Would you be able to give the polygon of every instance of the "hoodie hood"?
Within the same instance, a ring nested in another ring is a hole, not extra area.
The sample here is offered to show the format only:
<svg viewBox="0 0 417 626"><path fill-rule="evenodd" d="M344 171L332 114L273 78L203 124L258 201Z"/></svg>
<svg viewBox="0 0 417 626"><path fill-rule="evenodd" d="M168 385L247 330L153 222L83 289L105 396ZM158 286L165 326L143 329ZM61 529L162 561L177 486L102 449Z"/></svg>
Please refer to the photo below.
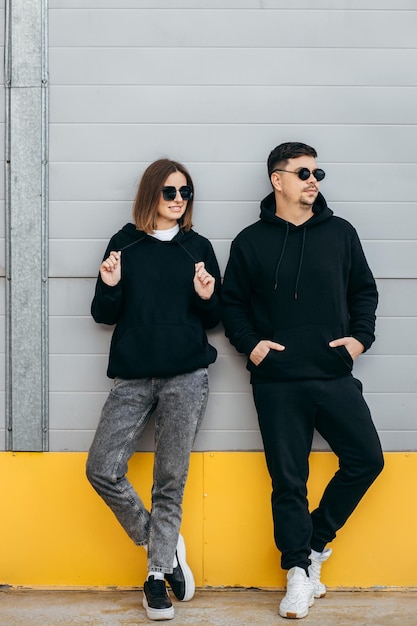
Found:
<svg viewBox="0 0 417 626"><path fill-rule="evenodd" d="M288 237L291 231L296 232L302 231L302 244L301 244L297 275L294 286L294 299L298 300L298 287L301 274L305 247L307 229L320 224L332 217L333 212L328 206L323 196L319 193L313 207L313 216L301 225L297 226L279 217L275 213L276 207L274 191L272 192L262 200L260 218L264 221L285 229L285 234L283 243L279 257L276 264L274 289L277 290L278 286L279 271L286 249Z"/></svg>
<svg viewBox="0 0 417 626"><path fill-rule="evenodd" d="M131 223L127 223L119 232L125 236L127 240L127 245L132 245L147 238L155 242L155 238L140 230L136 228L135 224ZM197 235L197 233L191 229L190 231L186 232L180 229L179 231L175 236L169 243L173 242L178 243L183 243Z"/></svg>
<svg viewBox="0 0 417 626"><path fill-rule="evenodd" d="M313 211L314 215L301 226L297 226L287 222L281 218L275 215L276 207L274 191L272 192L262 200L260 206L260 219L284 228L288 227L291 229L300 229L313 227L332 217L333 211L328 207L325 199L321 193L319 192L313 207Z"/></svg>
<svg viewBox="0 0 417 626"><path fill-rule="evenodd" d="M174 244L179 245L190 258L197 264L198 260L192 252L192 246L187 245L198 235L195 231L191 230L187 232L180 230L173 238L173 239L167 242L161 242L143 231L137 229L133 223L128 223L120 231L125 242L120 248L120 252L134 245L146 240L155 244L169 245Z"/></svg>

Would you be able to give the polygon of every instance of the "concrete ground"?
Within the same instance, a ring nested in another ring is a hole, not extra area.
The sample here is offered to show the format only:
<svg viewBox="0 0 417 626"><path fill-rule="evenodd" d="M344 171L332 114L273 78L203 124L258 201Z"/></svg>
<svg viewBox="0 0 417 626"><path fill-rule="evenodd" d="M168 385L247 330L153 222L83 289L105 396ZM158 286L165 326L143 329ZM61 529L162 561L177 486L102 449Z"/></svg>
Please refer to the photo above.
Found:
<svg viewBox="0 0 417 626"><path fill-rule="evenodd" d="M0 587L0 626L122 626L155 623L148 620L142 606L142 590L85 590L79 591L10 589ZM417 591L329 591L325 598L316 601L307 618L297 621L305 626L417 626ZM175 618L168 622L174 626L267 626L291 624L296 620L287 620L278 616L278 605L283 591L247 590L197 590L194 599L187 603L180 603L174 600Z"/></svg>

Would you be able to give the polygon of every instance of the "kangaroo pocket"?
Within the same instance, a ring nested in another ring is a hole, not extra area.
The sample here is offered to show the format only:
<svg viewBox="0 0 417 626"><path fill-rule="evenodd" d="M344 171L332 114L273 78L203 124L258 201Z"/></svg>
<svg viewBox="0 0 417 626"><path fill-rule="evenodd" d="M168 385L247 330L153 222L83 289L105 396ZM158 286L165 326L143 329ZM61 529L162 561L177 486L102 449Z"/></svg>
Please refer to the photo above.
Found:
<svg viewBox="0 0 417 626"><path fill-rule="evenodd" d="M274 333L273 340L285 346L285 350L281 352L272 349L257 367L249 361L249 369L257 376L265 378L289 379L326 378L338 377L351 373L353 361L345 347L331 348L329 342L345 335L340 326L330 329L325 326L310 325L302 327L281 330Z"/></svg>
<svg viewBox="0 0 417 626"><path fill-rule="evenodd" d="M146 326L137 327L127 330L111 349L109 373L124 378L138 378L152 376L168 376L195 370L206 366L216 359L216 350L208 344L204 331L187 325L177 325Z"/></svg>

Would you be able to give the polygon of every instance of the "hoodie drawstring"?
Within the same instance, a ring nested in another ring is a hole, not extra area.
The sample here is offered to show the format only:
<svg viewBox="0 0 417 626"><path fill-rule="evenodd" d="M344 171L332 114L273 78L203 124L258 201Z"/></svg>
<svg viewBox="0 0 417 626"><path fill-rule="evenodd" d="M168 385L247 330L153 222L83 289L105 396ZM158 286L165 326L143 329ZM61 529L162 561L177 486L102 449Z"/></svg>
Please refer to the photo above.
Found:
<svg viewBox="0 0 417 626"><path fill-rule="evenodd" d="M200 262L198 261L197 260L193 255L178 241L177 243L190 258L196 263Z"/></svg>
<svg viewBox="0 0 417 626"><path fill-rule="evenodd" d="M303 232L302 244L299 263L299 266L296 280L294 294L294 299L298 300L298 285L300 277L303 259L304 253L306 234L306 227L304 227Z"/></svg>
<svg viewBox="0 0 417 626"><path fill-rule="evenodd" d="M198 263L197 259L185 248L185 246L178 241L174 243L176 243L180 246L187 255L196 263ZM123 251L130 247L139 243L145 239L146 235L125 246L119 249L121 250L118 251Z"/></svg>
<svg viewBox="0 0 417 626"><path fill-rule="evenodd" d="M294 290L294 299L297 300L298 298L298 287L301 274L303 260L305 247L306 233L306 227L304 227L303 230L302 242L299 263L296 279ZM287 221L286 226L286 231L282 248L280 256L277 262L275 273L275 281L274 290L277 290L278 282L278 276L280 267L285 251L287 243L289 232L289 224Z"/></svg>
<svg viewBox="0 0 417 626"><path fill-rule="evenodd" d="M277 288L278 282L278 276L280 267L285 251L287 241L289 232L289 224L287 221L286 226L286 231L281 253L276 266L275 277L275 281L274 290L278 289Z"/></svg>
<svg viewBox="0 0 417 626"><path fill-rule="evenodd" d="M128 248L139 243L145 239L145 236L144 236L140 238L135 240L135 241L119 249L120 252L127 249Z"/></svg>

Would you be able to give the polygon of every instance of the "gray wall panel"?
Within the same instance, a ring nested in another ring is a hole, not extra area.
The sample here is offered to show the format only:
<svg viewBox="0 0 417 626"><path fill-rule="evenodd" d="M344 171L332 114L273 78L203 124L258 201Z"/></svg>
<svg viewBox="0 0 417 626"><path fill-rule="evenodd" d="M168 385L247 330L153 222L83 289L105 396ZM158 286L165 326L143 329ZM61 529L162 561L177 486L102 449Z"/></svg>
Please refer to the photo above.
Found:
<svg viewBox="0 0 417 626"><path fill-rule="evenodd" d="M286 125L277 123L265 125L261 123L245 124L224 123L196 124L187 123L181 124L127 124L97 123L92 125L55 123L50 143L51 158L58 162L129 162L148 162L157 150L174 150L179 159L188 158L191 153L195 162L234 161L238 154L240 163L260 163L265 165L268 148L290 134L311 143L320 142L319 160L346 163L358 161L358 144L361 144L360 163L416 163L415 146L417 142L417 127L412 125L390 125L376 124L367 126L359 124L304 124L300 121L289 129Z"/></svg>
<svg viewBox="0 0 417 626"><path fill-rule="evenodd" d="M71 355L61 354L61 355L50 355L50 392L89 392L93 391L98 392L105 392L110 390L111 385L111 381L107 379L105 374L107 366L107 355L83 355L81 359L79 355Z"/></svg>
<svg viewBox="0 0 417 626"><path fill-rule="evenodd" d="M355 364L354 373L362 382L367 393L378 393L387 392L387 390L392 393L416 393L417 371L417 355L395 355L381 356L368 354L361 357Z"/></svg>
<svg viewBox="0 0 417 626"><path fill-rule="evenodd" d="M377 427L380 431L390 431L395 430L400 432L405 431L415 430L416 425L417 407L417 390L413 393L370 393L365 395L368 404L374 417L375 423Z"/></svg>
<svg viewBox="0 0 417 626"><path fill-rule="evenodd" d="M195 229L211 239L224 271L232 238L246 225L258 219L260 199L270 191L264 164L270 148L284 140L306 141L318 148L320 165L328 172L321 189L334 212L355 224L378 283L379 295L377 343L356 362L354 372L363 382L365 393L386 450L417 449L417 273L417 216L415 202L417 119L416 43L417 10L412 0L351 0L314 0L54 0L50 0L51 131L50 136L50 400L51 450L87 450L111 383L106 377L107 355L112 329L92 323L90 305L99 264L109 237L131 218L131 206L139 176L151 160L167 155L188 164L196 186ZM220 355L210 370L211 396L196 449L258 449L262 447L244 358L236 353L219 328L209 334ZM153 449L153 427L150 423L140 449ZM327 444L316 434L314 449L327 449Z"/></svg>
<svg viewBox="0 0 417 626"><path fill-rule="evenodd" d="M182 86L176 89L171 86L57 86L53 84L51 88L51 123L118 123L125 124L144 123L148 124L163 123L191 124L196 123L209 124L213 123L272 124L338 124L386 124L415 125L417 120L417 87L388 87L266 86L201 86L197 89L192 86ZM167 105L175 101L175 107Z"/></svg>
<svg viewBox="0 0 417 626"><path fill-rule="evenodd" d="M119 0L118 7L122 9L127 9L131 8L136 9L177 8L181 9L188 8L196 8L196 0ZM50 0L49 4L51 8L59 9L78 8L92 8L101 9L106 8L115 9L115 0ZM208 8L259 8L259 0L199 0L197 7L201 9ZM410 0L399 0L400 7L407 8ZM274 5L283 4L285 6L287 3L282 0L273 0ZM365 6L367 2L372 2L375 0L364 0ZM336 0L339 3L344 0ZM390 0L384 0L386 3ZM305 2L309 0L301 0Z"/></svg>
<svg viewBox="0 0 417 626"><path fill-rule="evenodd" d="M398 318L390 318L378 317L376 332L376 341L374 345L371 349L373 355L417 355L417 317L402 317L400 321Z"/></svg>
<svg viewBox="0 0 417 626"><path fill-rule="evenodd" d="M57 452L64 452L68 451L75 452L82 452L88 450L92 442L95 430L87 431L81 431L61 430L57 431L50 429L49 433L50 443L50 449Z"/></svg>
<svg viewBox="0 0 417 626"><path fill-rule="evenodd" d="M51 392L50 397L50 428L52 431L69 430L78 431L93 430L96 428L99 418L101 409L107 397L107 392L83 392L75 390L71 392Z"/></svg>
<svg viewBox="0 0 417 626"><path fill-rule="evenodd" d="M108 327L96 324L91 317L72 317L66 316L54 317L50 316L50 354L108 354L110 339L110 333Z"/></svg>
<svg viewBox="0 0 417 626"><path fill-rule="evenodd" d="M239 28L236 28L236 11L227 9L187 10L166 8L162 10L134 9L55 10L50 8L50 46L135 47L139 45L143 47L231 47L244 45L249 48L266 47L277 47L277 29L279 29L279 47L293 48L306 47L316 47L319 42L330 48L414 48L417 29L417 14L413 11L340 11L305 9L302 20L298 11L288 10L239 10ZM387 30L391 34L387 40Z"/></svg>
<svg viewBox="0 0 417 626"><path fill-rule="evenodd" d="M86 316L90 316L90 307L94 292L95 284L95 279L88 279L72 278L66 277L65 280L50 278L50 287L49 310L51 316L63 315Z"/></svg>
<svg viewBox="0 0 417 626"><path fill-rule="evenodd" d="M262 7L266 9L312 9L312 0L199 0L197 5L196 0L119 0L118 4L119 8L149 9L164 8L176 8L181 9L190 8L203 10L207 8L238 9L247 8L258 9ZM349 9L396 10L415 10L415 0L397 0L393 6L393 0L349 0ZM82 8L115 8L115 0L49 0L50 7L55 9ZM346 10L346 0L314 0L314 9Z"/></svg>
<svg viewBox="0 0 417 626"><path fill-rule="evenodd" d="M377 283L380 299L377 311L378 316L396 316L400 317L409 316L417 317L417 280L413 279L379 279ZM398 323L401 324L401 319Z"/></svg>
<svg viewBox="0 0 417 626"><path fill-rule="evenodd" d="M415 430L401 432L393 430L394 431L384 431L380 434L381 442L383 449L393 451L413 451L417 449L417 434Z"/></svg>
<svg viewBox="0 0 417 626"><path fill-rule="evenodd" d="M417 277L417 240L409 241L387 241L363 242L363 246L369 263L373 270L376 278L413 278Z"/></svg>
<svg viewBox="0 0 417 626"><path fill-rule="evenodd" d="M50 58L51 71L58 76L57 85L123 85L134 84L159 85L163 73L164 83L175 86L179 84L200 85L276 85L277 67L279 67L281 85L317 85L318 81L321 85L383 86L414 86L414 69L417 63L417 50L395 50L373 49L369 50L335 49L272 49L267 47L257 48L224 48L196 49L190 60L189 49L171 48L169 52L170 67L187 68L186 72L166 71L167 47L161 42L161 48L52 48ZM300 72L299 68L320 67L319 75L315 72ZM330 54L332 58L332 63L327 62Z"/></svg>

